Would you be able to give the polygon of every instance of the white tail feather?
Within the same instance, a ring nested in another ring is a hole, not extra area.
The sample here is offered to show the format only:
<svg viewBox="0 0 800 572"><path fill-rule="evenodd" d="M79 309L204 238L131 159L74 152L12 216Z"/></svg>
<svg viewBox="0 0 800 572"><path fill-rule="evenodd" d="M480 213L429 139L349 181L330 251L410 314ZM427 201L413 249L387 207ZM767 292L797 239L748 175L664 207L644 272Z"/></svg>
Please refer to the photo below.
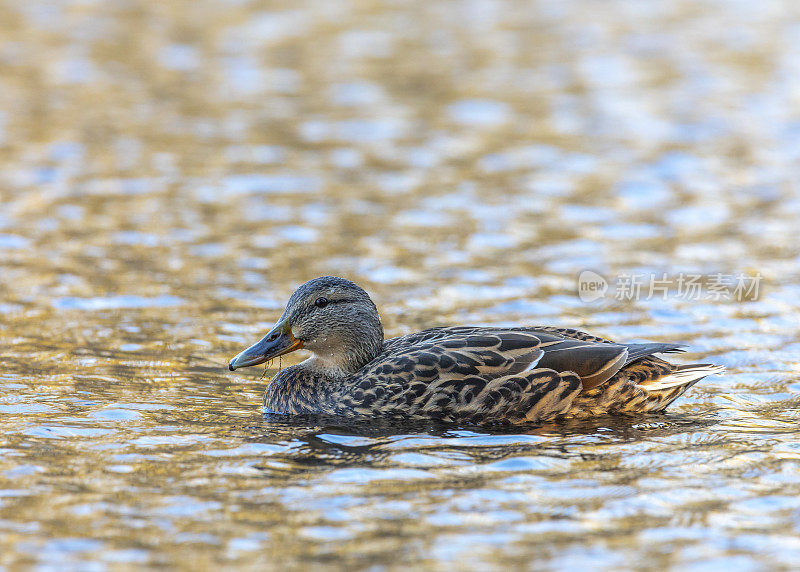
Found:
<svg viewBox="0 0 800 572"><path fill-rule="evenodd" d="M651 381L645 384L640 384L637 386L648 392L664 390L691 384L711 374L722 374L725 370L724 366L709 364L699 364L695 365L680 366L677 370L657 380Z"/></svg>

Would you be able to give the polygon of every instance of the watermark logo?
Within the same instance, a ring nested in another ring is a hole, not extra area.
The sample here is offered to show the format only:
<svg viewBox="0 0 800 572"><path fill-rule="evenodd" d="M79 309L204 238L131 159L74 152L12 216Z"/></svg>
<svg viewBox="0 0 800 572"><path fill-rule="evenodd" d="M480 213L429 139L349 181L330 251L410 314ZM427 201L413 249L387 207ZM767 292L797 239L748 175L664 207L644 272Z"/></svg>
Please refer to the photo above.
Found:
<svg viewBox="0 0 800 572"><path fill-rule="evenodd" d="M759 272L754 275L743 274L724 274L720 273L707 275L687 273L680 273L675 275L648 273L622 273L610 280L591 270L584 270L579 274L577 282L577 292L581 301L588 303L604 298L612 298L618 301L634 301L670 298L691 301L749 301L758 300L762 276Z"/></svg>
<svg viewBox="0 0 800 572"><path fill-rule="evenodd" d="M578 295L581 301L589 303L604 297L609 287L608 281L601 275L591 270L584 270L579 274L578 281Z"/></svg>

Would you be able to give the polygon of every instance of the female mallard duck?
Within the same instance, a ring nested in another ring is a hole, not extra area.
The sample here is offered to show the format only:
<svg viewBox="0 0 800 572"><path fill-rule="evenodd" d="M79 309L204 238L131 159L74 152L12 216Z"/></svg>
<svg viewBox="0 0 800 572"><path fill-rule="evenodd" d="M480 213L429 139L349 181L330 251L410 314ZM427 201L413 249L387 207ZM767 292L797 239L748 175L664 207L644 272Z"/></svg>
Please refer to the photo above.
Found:
<svg viewBox="0 0 800 572"><path fill-rule="evenodd" d="M660 412L704 376L724 371L722 367L708 364L672 365L653 354L681 351L680 345L665 343L618 344L577 330L552 327L495 328L491 327L442 327L386 340L375 304L364 290L349 280L327 276L308 281L293 293L279 321L264 338L232 359L229 370L260 364L301 347L313 353L309 359L278 372L267 387L263 405L272 411L292 414L315 413L349 416L393 416L473 423L496 422L540 422L563 416L588 414Z"/></svg>

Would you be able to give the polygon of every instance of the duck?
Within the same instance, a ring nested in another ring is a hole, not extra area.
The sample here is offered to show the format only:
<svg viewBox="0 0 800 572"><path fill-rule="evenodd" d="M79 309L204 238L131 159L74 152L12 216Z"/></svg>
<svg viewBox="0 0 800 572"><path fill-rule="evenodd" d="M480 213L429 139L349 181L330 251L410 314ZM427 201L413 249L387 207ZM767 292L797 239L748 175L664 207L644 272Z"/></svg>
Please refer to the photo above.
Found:
<svg viewBox="0 0 800 572"><path fill-rule="evenodd" d="M323 276L307 281L294 291L278 321L263 338L230 360L229 370L258 365L303 348L311 354L304 362L281 369L268 383L264 397L264 411L293 415L318 414L346 417L388 417L470 424L500 423L505 424L542 423L570 417L662 413L672 402L705 376L724 372L724 367L706 363L677 366L655 355L685 351L682 343L619 343L574 329L549 326L496 327L457 326L432 328L386 340L377 307L366 291L350 280L334 276Z"/></svg>

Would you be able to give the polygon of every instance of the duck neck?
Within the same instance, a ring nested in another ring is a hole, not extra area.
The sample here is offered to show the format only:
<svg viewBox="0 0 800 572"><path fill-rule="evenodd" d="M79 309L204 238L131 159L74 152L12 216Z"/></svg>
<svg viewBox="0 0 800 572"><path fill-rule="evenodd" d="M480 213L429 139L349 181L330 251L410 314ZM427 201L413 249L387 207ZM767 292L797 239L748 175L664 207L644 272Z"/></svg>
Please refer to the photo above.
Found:
<svg viewBox="0 0 800 572"><path fill-rule="evenodd" d="M316 354L304 362L305 368L313 372L319 373L328 378L335 379L345 378L357 372L377 355L378 351L364 351L352 352L337 354Z"/></svg>
<svg viewBox="0 0 800 572"><path fill-rule="evenodd" d="M340 337L333 339L328 339L326 344L311 349L313 355L303 363L305 369L331 379L339 379L347 377L357 372L380 353L383 343L383 329L378 319L370 327L367 332L361 331L359 336L354 338Z"/></svg>

